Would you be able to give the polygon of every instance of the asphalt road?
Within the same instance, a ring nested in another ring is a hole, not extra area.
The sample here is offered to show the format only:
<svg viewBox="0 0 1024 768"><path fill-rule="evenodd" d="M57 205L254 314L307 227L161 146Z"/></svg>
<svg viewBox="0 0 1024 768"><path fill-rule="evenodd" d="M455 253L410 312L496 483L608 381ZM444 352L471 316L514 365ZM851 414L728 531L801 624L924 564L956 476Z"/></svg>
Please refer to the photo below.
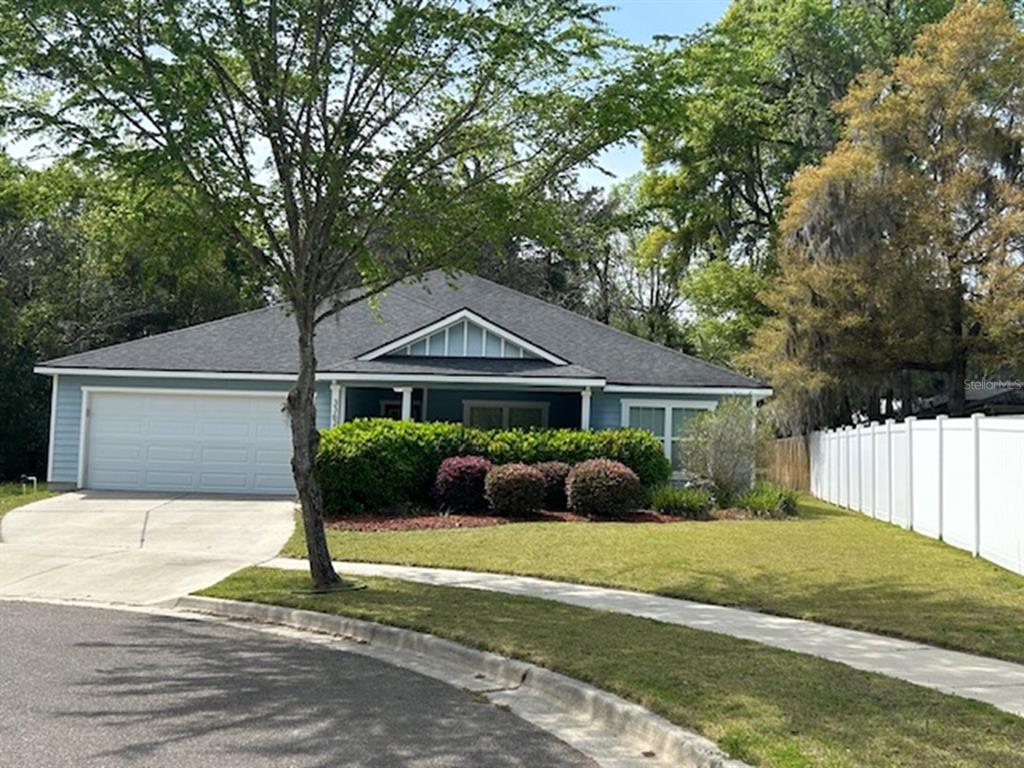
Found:
<svg viewBox="0 0 1024 768"><path fill-rule="evenodd" d="M475 768L589 766L593 763L561 742L503 710L442 683L362 656L240 628L122 611L0 601L0 766L154 766L235 768L341 766L433 768L443 766Z"/></svg>

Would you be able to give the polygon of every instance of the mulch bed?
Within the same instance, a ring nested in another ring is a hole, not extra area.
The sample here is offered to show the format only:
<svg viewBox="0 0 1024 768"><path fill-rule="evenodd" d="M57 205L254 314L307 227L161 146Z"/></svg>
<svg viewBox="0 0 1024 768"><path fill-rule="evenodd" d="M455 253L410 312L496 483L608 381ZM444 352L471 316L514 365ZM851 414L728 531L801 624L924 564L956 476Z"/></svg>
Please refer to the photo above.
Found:
<svg viewBox="0 0 1024 768"><path fill-rule="evenodd" d="M543 510L532 516L520 518L501 517L486 513L474 514L451 514L418 510L413 512L391 515L359 515L330 518L325 521L327 528L335 530L347 530L365 532L379 532L487 527L517 522L553 522L580 523L591 522L590 518L566 511L551 511ZM647 511L640 511L616 518L601 518L600 522L645 523L670 523L689 522L680 518Z"/></svg>

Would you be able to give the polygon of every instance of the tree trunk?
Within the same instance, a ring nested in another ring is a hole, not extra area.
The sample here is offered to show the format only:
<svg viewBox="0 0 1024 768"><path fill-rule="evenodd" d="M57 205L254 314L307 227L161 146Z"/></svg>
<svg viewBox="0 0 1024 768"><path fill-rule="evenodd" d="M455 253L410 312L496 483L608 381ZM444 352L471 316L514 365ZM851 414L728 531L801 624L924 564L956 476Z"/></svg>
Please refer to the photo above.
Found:
<svg viewBox="0 0 1024 768"><path fill-rule="evenodd" d="M962 416L966 414L966 371L967 365L966 352L961 344L959 344L945 378L948 402L948 415L953 416Z"/></svg>
<svg viewBox="0 0 1024 768"><path fill-rule="evenodd" d="M881 394L877 388L872 387L868 392L867 401L867 406L866 410L869 421L879 421L881 418Z"/></svg>
<svg viewBox="0 0 1024 768"><path fill-rule="evenodd" d="M287 406L290 419L293 447L292 469L301 507L311 578L316 589L328 588L341 582L333 568L324 530L322 494L315 473L315 462L320 437L316 426L315 393L316 359L314 345L315 321L315 309L296 308L295 317L298 327L299 351L299 372L297 380L287 397Z"/></svg>
<svg viewBox="0 0 1024 768"><path fill-rule="evenodd" d="M967 347L964 330L964 288L962 278L962 271L957 265L951 268L950 285L950 330L951 352L949 366L945 378L949 416L963 416L966 411L966 398L965 394L967 363Z"/></svg>
<svg viewBox="0 0 1024 768"><path fill-rule="evenodd" d="M901 418L913 415L914 411L914 391L911 371L907 369L903 369L900 374L901 396Z"/></svg>

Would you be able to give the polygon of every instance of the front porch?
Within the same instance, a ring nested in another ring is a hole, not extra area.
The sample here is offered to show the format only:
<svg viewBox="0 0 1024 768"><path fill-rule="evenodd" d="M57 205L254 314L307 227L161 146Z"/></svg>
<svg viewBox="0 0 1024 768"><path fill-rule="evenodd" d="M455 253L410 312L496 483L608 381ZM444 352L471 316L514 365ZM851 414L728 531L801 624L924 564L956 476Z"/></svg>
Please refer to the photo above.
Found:
<svg viewBox="0 0 1024 768"><path fill-rule="evenodd" d="M391 385L376 382L356 385L333 382L331 386L331 425L359 418L388 418L426 422L453 422L486 429L496 428L537 427L590 429L591 392L589 388L516 388L488 386L444 385Z"/></svg>

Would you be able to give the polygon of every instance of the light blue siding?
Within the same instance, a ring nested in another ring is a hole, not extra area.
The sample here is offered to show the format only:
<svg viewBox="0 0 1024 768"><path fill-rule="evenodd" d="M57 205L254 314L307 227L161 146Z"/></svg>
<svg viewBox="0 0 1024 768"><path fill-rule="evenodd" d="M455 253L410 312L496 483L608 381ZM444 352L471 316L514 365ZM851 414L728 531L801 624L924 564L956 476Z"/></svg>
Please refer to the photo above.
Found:
<svg viewBox="0 0 1024 768"><path fill-rule="evenodd" d="M65 484L77 484L79 447L81 424L82 386L138 388L250 391L279 391L285 394L291 385L286 381L226 380L132 377L60 375L58 379L51 482ZM330 392L328 382L317 382L317 423L320 428L328 427L330 415Z"/></svg>
<svg viewBox="0 0 1024 768"><path fill-rule="evenodd" d="M459 323L449 329L448 348L445 353L449 356L461 356L463 351L465 324Z"/></svg>

